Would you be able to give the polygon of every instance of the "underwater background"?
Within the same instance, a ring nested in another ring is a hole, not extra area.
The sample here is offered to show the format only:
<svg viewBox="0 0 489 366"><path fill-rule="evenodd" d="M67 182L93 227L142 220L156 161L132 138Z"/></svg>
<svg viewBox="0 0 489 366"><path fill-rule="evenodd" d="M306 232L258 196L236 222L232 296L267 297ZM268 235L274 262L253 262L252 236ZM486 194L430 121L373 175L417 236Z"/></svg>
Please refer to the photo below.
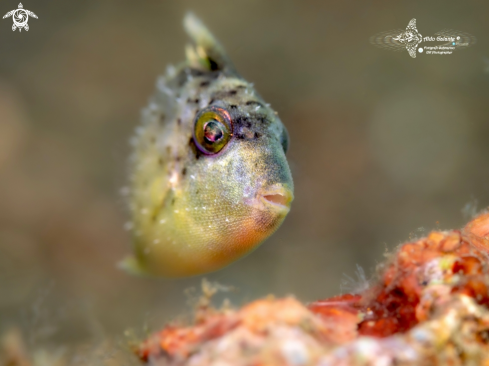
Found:
<svg viewBox="0 0 489 366"><path fill-rule="evenodd" d="M426 234L432 229L460 228L476 210L489 206L489 3L474 1L249 1L45 1L23 2L24 7L34 12L40 19L29 19L30 31L12 32L12 19L0 20L0 331L19 324L31 337L30 342L80 341L98 334L121 334L125 329L151 323L154 328L189 311L187 289L199 288L203 277L237 289L225 294L235 304L272 294L280 297L291 293L304 302L324 298L362 285L357 264L363 268L367 279L375 274L375 267L389 250L406 240ZM168 66L183 61L187 39L182 26L183 15L190 10L201 18L223 45L239 71L279 113L290 134L291 144L288 156L295 184L295 199L284 225L254 253L218 272L185 279L143 279L129 276L116 268L116 264L130 249L130 234L123 229L128 216L121 190L126 184L128 141L139 121L140 113L154 89L156 79ZM368 39L377 33L392 29L404 29L412 18L416 18L418 31L425 37L447 28L470 33L478 39L475 45L449 55L409 57L408 51L392 52L373 46ZM1 1L1 14L18 7L16 1Z"/></svg>

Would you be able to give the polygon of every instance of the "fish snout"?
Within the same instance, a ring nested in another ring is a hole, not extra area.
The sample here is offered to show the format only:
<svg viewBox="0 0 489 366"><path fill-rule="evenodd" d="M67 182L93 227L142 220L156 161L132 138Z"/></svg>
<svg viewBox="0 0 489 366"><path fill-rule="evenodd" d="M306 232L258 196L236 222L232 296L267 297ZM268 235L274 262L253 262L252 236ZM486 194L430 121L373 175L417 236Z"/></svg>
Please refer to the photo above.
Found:
<svg viewBox="0 0 489 366"><path fill-rule="evenodd" d="M293 192L291 188L284 184L277 184L269 187L262 188L257 191L255 202L257 207L264 210L275 210L283 212L288 212L290 209L291 203L293 199Z"/></svg>

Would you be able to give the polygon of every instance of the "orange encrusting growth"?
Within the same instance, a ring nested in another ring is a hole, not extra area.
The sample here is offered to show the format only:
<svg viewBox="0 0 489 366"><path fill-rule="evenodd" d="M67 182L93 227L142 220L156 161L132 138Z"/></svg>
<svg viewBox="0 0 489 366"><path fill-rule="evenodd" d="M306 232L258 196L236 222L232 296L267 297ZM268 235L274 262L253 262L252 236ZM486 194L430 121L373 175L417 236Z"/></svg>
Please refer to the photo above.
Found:
<svg viewBox="0 0 489 366"><path fill-rule="evenodd" d="M164 358L168 365L212 365L218 361L224 364L281 366L292 365L399 365L489 365L489 213L477 217L461 230L431 232L427 237L402 245L379 270L379 278L359 294L347 294L313 302L306 306L291 298L257 300L238 310L200 309L194 326L168 326L135 349L141 360L150 361Z"/></svg>
<svg viewBox="0 0 489 366"><path fill-rule="evenodd" d="M420 281L419 269L435 259L445 257L446 264L444 281L450 281L449 277L457 276L457 284L452 287L451 294L464 294L473 298L480 304L487 304L489 300L487 279L483 277L488 275L487 260L489 252L489 240L480 234L485 235L489 234L489 214L484 214L472 221L462 231L440 232L432 232L427 237L415 242L404 244L385 270L379 283L353 298L347 296L339 302L336 298L314 302L309 307L312 311L321 314L332 309L348 309L363 315L363 319L358 325L358 334L384 337L401 332L407 331L420 322L429 318L426 312L429 307L421 298L424 290L428 284Z"/></svg>

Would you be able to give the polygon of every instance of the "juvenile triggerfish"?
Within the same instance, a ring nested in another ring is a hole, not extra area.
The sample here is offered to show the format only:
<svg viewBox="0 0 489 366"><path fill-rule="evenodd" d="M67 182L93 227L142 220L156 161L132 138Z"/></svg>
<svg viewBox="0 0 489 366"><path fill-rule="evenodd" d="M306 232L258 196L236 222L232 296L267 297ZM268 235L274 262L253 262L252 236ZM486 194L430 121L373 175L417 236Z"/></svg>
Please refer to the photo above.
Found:
<svg viewBox="0 0 489 366"><path fill-rule="evenodd" d="M132 218L131 224L134 241L134 254L120 263L122 267L133 273L175 277L196 275L220 269L255 249L279 227L288 213L293 199L293 181L285 155L289 142L288 134L277 114L237 72L221 46L198 18L188 13L183 22L192 42L186 49L186 61L175 68L170 66L166 75L157 81L156 92L142 113L142 122L132 140L133 150L130 160L129 207Z"/></svg>

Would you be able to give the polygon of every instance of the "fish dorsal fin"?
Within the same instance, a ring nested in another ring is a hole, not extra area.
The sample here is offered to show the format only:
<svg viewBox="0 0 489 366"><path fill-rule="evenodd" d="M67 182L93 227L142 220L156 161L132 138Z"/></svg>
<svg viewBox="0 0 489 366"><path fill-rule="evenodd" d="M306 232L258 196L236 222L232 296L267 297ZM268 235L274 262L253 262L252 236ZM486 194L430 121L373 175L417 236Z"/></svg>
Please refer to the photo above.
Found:
<svg viewBox="0 0 489 366"><path fill-rule="evenodd" d="M187 33L190 37L192 41L192 45L187 45L186 50L186 55L187 59L193 67L205 68L206 70L215 71L219 70L236 73L234 66L221 45L214 37L201 20L192 13L187 13L184 19L184 26Z"/></svg>

